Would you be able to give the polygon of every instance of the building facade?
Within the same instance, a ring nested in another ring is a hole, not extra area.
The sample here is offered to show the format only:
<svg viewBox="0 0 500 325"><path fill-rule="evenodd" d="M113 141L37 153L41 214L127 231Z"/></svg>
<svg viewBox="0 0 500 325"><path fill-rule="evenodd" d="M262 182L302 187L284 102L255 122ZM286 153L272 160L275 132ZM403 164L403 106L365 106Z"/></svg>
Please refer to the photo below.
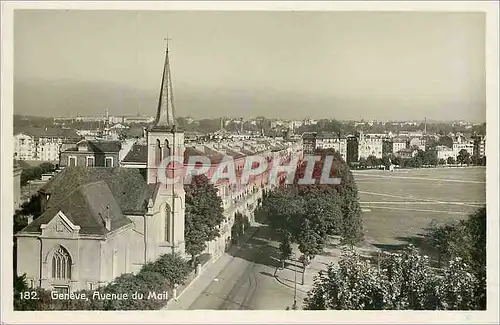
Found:
<svg viewBox="0 0 500 325"><path fill-rule="evenodd" d="M447 163L448 158L453 157L451 158L456 159L456 156L454 156L454 152L453 149L446 146L442 146L442 145L436 147L437 155L438 160L444 159Z"/></svg>
<svg viewBox="0 0 500 325"><path fill-rule="evenodd" d="M358 159L362 158L366 158L370 156L374 156L377 158L382 158L383 146L383 138L379 136L366 135L361 132L359 136L358 151Z"/></svg>
<svg viewBox="0 0 500 325"><path fill-rule="evenodd" d="M98 141L82 140L75 145L75 147L69 148L64 151L60 154L59 166L62 167L75 166L98 167L108 167L110 168L119 166L119 156L121 148L121 143L118 141Z"/></svg>
<svg viewBox="0 0 500 325"><path fill-rule="evenodd" d="M410 139L408 145L409 148L416 148L414 149L425 151L426 149L426 139L422 137L414 137Z"/></svg>
<svg viewBox="0 0 500 325"><path fill-rule="evenodd" d="M344 161L347 161L347 138L336 134L326 133L304 133L302 137L302 143L303 149L305 154L313 154L315 150L320 149L332 149L339 153Z"/></svg>
<svg viewBox="0 0 500 325"><path fill-rule="evenodd" d="M22 202L21 201L21 177L22 169L17 162L18 161L14 161L13 176L13 180L14 186L13 190L14 202L14 210L16 210L20 208Z"/></svg>
<svg viewBox="0 0 500 325"><path fill-rule="evenodd" d="M36 153L36 148L35 144L34 137L27 133L19 133L14 135L14 159L19 160L34 160Z"/></svg>
<svg viewBox="0 0 500 325"><path fill-rule="evenodd" d="M401 150L408 148L408 142L406 139L400 138L394 138L392 142L392 152L395 153L399 152Z"/></svg>
<svg viewBox="0 0 500 325"><path fill-rule="evenodd" d="M318 135L316 142L316 149L332 149L339 153L344 161L348 160L347 159L347 138L339 136L339 135L323 133L323 134Z"/></svg>
<svg viewBox="0 0 500 325"><path fill-rule="evenodd" d="M453 148L453 154L455 158L458 156L461 150L465 150L472 156L474 153L474 143L473 141L468 139L464 136L460 134L454 137L453 138L453 145L452 150Z"/></svg>
<svg viewBox="0 0 500 325"><path fill-rule="evenodd" d="M484 136L475 136L473 140L474 147L473 150L473 154L481 158L486 156L486 137Z"/></svg>
<svg viewBox="0 0 500 325"><path fill-rule="evenodd" d="M81 138L75 131L67 129L47 128L23 128L14 131L14 159L21 160L34 160L47 161L55 163L59 161L61 151L63 151L67 145L74 145Z"/></svg>

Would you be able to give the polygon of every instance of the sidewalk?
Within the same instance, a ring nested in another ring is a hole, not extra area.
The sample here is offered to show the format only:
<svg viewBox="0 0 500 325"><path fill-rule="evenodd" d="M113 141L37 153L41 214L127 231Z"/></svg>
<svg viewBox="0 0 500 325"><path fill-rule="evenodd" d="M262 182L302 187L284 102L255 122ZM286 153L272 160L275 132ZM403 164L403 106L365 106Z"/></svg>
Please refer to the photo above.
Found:
<svg viewBox="0 0 500 325"><path fill-rule="evenodd" d="M324 253L315 257L310 263L306 270L304 278L304 283L302 286L302 275L303 271L301 262L289 260L287 265L285 265L285 269L277 268L274 275L277 281L283 285L288 287L294 289L295 285L295 278L296 276L297 287L297 291L306 294L310 290L311 290L314 284L314 277L321 271L325 271L331 263L337 264L342 253L341 247L337 248L325 248ZM368 243L364 243L355 249L362 257L368 258L377 250ZM298 258L301 254L297 249L296 255Z"/></svg>
<svg viewBox="0 0 500 325"><path fill-rule="evenodd" d="M302 278L303 274L302 263L298 261L290 260L287 262L284 269L277 268L274 275L277 281L283 285L288 287L294 290L296 278L296 283L297 291L306 294L312 289L314 282L314 277L321 271L326 269L332 263L337 263L341 252L339 249L334 249L326 248L324 254L316 256L310 263L305 272L304 279L304 283L302 286ZM301 253L297 251L297 257L301 255Z"/></svg>
<svg viewBox="0 0 500 325"><path fill-rule="evenodd" d="M202 270L199 276L193 280L183 292L179 294L177 301L171 299L163 309L170 310L187 310L210 284L233 259L236 252L242 249L243 244L247 242L255 233L259 229L259 225L251 228L239 238L239 245L233 245L228 252L223 253L218 259L209 261Z"/></svg>

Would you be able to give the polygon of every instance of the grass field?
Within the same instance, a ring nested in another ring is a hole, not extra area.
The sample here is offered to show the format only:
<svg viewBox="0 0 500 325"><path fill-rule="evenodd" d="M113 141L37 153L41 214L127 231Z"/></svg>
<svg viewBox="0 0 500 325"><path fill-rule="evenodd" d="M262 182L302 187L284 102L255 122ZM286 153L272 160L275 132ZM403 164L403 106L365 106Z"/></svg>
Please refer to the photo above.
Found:
<svg viewBox="0 0 500 325"><path fill-rule="evenodd" d="M422 240L420 235L432 221L439 223L465 218L468 214L485 205L486 199L486 170L483 166L469 168L437 168L406 170L395 170L394 172L374 170L366 171L352 171L358 188L363 215L365 234L367 242L383 249L397 249L409 243L417 243Z"/></svg>

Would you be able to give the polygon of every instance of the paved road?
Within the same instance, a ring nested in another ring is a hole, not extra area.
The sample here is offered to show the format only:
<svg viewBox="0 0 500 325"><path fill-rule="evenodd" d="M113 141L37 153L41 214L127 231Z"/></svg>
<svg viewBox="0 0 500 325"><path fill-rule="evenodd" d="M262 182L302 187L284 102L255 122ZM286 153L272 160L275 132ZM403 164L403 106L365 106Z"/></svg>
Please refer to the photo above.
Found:
<svg viewBox="0 0 500 325"><path fill-rule="evenodd" d="M285 286L277 281L274 277L274 273L279 263L276 258L278 243L269 239L273 232L266 226L261 226L254 235L243 247L235 256L227 266L190 306L189 310L200 309L223 310L283 310L292 305L294 293L293 289ZM297 292L298 304L302 305L303 293Z"/></svg>

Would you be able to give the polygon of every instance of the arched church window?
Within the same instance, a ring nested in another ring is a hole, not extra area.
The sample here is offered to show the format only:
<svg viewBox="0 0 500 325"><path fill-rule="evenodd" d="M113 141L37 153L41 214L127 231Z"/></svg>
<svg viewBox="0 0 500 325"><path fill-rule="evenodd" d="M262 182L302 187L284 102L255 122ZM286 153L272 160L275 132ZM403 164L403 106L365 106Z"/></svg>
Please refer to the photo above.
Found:
<svg viewBox="0 0 500 325"><path fill-rule="evenodd" d="M165 140L164 142L163 155L163 159L167 159L165 158L170 157L171 152L171 148L170 148L168 140Z"/></svg>
<svg viewBox="0 0 500 325"><path fill-rule="evenodd" d="M156 140L157 144L155 150L155 163L157 167L161 162L161 144L159 139Z"/></svg>
<svg viewBox="0 0 500 325"><path fill-rule="evenodd" d="M71 279L71 258L69 254L63 247L59 246L54 252L52 259L52 278L57 279Z"/></svg>

